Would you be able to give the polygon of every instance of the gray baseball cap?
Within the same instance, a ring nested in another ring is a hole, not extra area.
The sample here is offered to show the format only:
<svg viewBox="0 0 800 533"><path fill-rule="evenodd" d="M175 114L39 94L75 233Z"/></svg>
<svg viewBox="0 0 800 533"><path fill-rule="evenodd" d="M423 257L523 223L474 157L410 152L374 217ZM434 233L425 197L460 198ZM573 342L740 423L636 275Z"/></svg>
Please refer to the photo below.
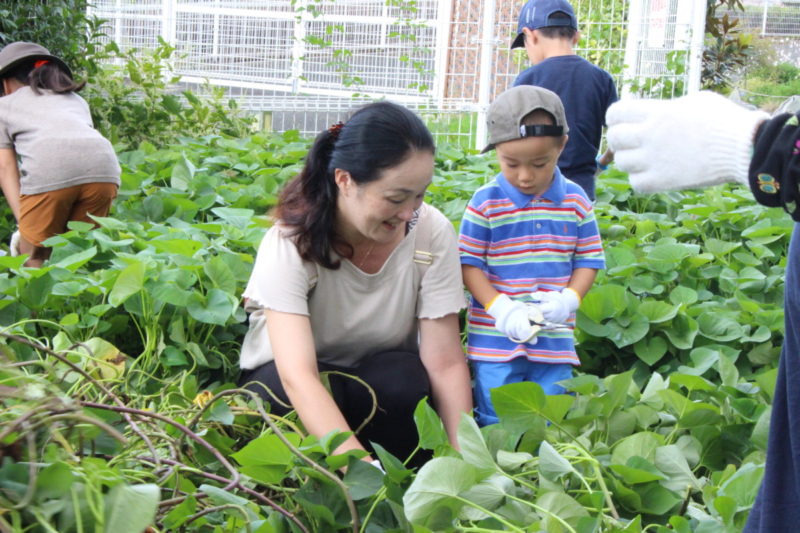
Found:
<svg viewBox="0 0 800 533"><path fill-rule="evenodd" d="M4 77L15 67L26 61L43 60L48 60L55 63L71 77L73 76L68 66L59 58L53 55L44 47L35 43L19 41L8 44L0 50L0 78Z"/></svg>
<svg viewBox="0 0 800 533"><path fill-rule="evenodd" d="M488 144L480 153L494 149L497 144L526 137L541 136L560 137L567 134L569 130L562 102L556 93L543 88L529 85L521 85L504 91L489 107L487 122L489 137ZM546 125L526 126L522 124L522 119L531 112L541 109L553 115L555 121L555 125Z"/></svg>

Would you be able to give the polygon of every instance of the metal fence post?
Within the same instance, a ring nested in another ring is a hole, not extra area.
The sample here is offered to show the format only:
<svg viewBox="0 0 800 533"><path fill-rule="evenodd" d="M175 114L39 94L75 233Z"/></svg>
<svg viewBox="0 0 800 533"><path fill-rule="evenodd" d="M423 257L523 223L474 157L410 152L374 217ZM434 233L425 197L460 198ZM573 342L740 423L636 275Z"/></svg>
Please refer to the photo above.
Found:
<svg viewBox="0 0 800 533"><path fill-rule="evenodd" d="M643 7L643 0L632 0L628 9L628 33L625 47L623 65L622 90L622 95L628 95L632 94L630 81L636 79L639 69L639 51L642 43Z"/></svg>
<svg viewBox="0 0 800 533"><path fill-rule="evenodd" d="M694 10L692 24L692 29L689 56L688 72L686 92L689 93L700 91L702 68L702 59L704 43L706 14L706 4L703 2L693 2Z"/></svg>
<svg viewBox="0 0 800 533"><path fill-rule="evenodd" d="M449 40L453 29L451 20L452 6L451 0L443 1L439 1L437 12L437 26L435 56L434 65L437 73L434 78L433 85L433 93L436 103L439 107L443 107L445 96L447 66L449 50Z"/></svg>
<svg viewBox="0 0 800 533"><path fill-rule="evenodd" d="M306 21L306 0L299 0L295 7L295 11L300 14L296 17L293 29L293 39L291 69L291 78L292 94L297 94L300 90L301 79L304 67L302 59L305 53Z"/></svg>
<svg viewBox="0 0 800 533"><path fill-rule="evenodd" d="M162 24L161 35L164 40L171 45L175 46L176 30L176 0L162 0Z"/></svg>
<svg viewBox="0 0 800 533"><path fill-rule="evenodd" d="M493 61L495 41L494 37L496 4L495 0L488 0L483 3L481 42L479 81L478 106L476 133L476 149L482 149L486 144L488 136L486 121L493 80Z"/></svg>

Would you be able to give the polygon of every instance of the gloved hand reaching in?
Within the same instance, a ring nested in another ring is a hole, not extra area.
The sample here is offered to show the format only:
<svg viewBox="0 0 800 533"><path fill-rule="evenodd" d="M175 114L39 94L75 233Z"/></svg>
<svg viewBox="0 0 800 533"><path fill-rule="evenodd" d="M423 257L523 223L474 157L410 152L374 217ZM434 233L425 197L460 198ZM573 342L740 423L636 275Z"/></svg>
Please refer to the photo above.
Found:
<svg viewBox="0 0 800 533"><path fill-rule="evenodd" d="M645 193L715 185L734 181L747 184L749 163L751 159L755 132L758 125L769 117L765 112L749 110L715 93L703 91L672 100L631 99L619 101L610 107L607 114L609 148L615 152L615 160L618 168L629 173L631 185L635 191Z"/></svg>
<svg viewBox="0 0 800 533"><path fill-rule="evenodd" d="M577 310L580 304L580 298L577 292L570 288L565 288L560 291L536 291L531 295L534 302L537 302L540 310L545 320L551 322L558 324L562 324L566 322L571 314Z"/></svg>
<svg viewBox="0 0 800 533"><path fill-rule="evenodd" d="M529 314L529 306L519 301L513 300L507 295L500 293L489 304L486 308L487 312L495 319L496 328L504 335L515 342L524 343L535 344L536 340L535 336L538 330L533 328L530 321Z"/></svg>

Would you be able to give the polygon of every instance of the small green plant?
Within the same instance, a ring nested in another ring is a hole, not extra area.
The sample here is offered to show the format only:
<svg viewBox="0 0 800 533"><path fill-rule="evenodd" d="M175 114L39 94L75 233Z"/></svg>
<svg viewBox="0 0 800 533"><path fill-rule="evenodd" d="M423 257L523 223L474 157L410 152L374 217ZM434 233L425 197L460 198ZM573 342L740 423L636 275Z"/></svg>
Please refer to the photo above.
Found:
<svg viewBox="0 0 800 533"><path fill-rule="evenodd" d="M744 71L744 78L739 84L745 100L751 104L768 111L773 111L787 98L800 94L800 70L793 63L779 62L771 41L767 39L758 39L755 44L756 53L753 60Z"/></svg>
<svg viewBox="0 0 800 533"><path fill-rule="evenodd" d="M180 77L174 73L175 48L159 38L159 46L145 53L132 48L123 53L114 43L107 44L98 55L102 60L102 66L90 78L84 95L90 106L96 128L114 143L133 148L145 141L155 145L162 145L173 142L179 136L200 136L213 133L237 137L246 136L255 120L242 113L233 99L225 102L222 88L211 89L211 95L202 98L187 90L178 92L177 85Z"/></svg>
<svg viewBox="0 0 800 533"><path fill-rule="evenodd" d="M680 50L674 50L666 53L666 72L662 76L640 79L631 81L631 90L643 97L652 98L673 98L685 94L685 84L684 80L686 71L688 55L686 51Z"/></svg>

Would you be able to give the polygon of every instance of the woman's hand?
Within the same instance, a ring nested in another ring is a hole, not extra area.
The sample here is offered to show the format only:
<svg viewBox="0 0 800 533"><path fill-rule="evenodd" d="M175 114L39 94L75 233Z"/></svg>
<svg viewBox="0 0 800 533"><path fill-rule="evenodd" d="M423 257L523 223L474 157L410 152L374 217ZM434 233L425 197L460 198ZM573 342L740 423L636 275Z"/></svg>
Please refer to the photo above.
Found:
<svg viewBox="0 0 800 533"><path fill-rule="evenodd" d="M472 394L469 373L464 353L461 344L458 314L450 314L438 319L423 319L419 320L420 338L420 358L429 376L434 405L442 420L451 444L458 449L457 430L462 413L470 414L472 410Z"/></svg>
<svg viewBox="0 0 800 533"><path fill-rule="evenodd" d="M321 437L334 430L342 432L352 432L341 411L330 394L321 381L318 369L316 353L309 318L303 315L265 310L267 327L276 365L282 384L291 403L307 430L316 437ZM334 451L337 455L353 449L366 450L355 436L351 436Z"/></svg>

